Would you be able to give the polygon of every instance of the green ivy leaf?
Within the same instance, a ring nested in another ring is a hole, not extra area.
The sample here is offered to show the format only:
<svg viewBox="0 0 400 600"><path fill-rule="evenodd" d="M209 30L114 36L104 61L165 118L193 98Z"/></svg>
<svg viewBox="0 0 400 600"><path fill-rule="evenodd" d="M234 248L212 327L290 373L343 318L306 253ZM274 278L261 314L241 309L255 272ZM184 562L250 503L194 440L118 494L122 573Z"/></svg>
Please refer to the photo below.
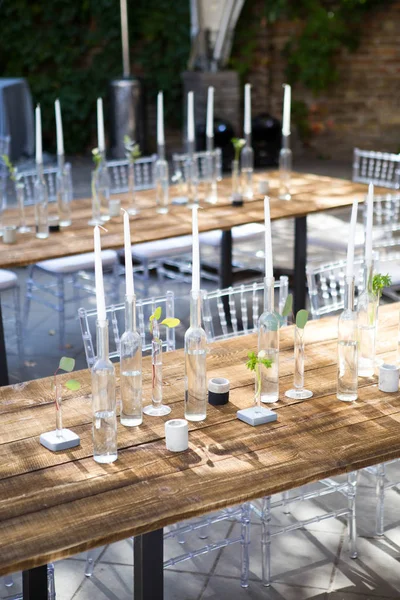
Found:
<svg viewBox="0 0 400 600"><path fill-rule="evenodd" d="M59 369L60 369L66 372L70 372L74 369L75 365L75 359L68 357L61 357L59 365Z"/></svg>
<svg viewBox="0 0 400 600"><path fill-rule="evenodd" d="M291 294L289 294L286 299L282 312L282 316L285 317L292 313L293 305L293 295Z"/></svg>
<svg viewBox="0 0 400 600"><path fill-rule="evenodd" d="M308 320L308 311L304 309L300 309L302 310L299 310L296 316L296 327L303 330Z"/></svg>
<svg viewBox="0 0 400 600"><path fill-rule="evenodd" d="M180 320L178 318L170 317L171 318L166 318L159 324L164 325L170 328L174 328L178 326L180 324Z"/></svg>
<svg viewBox="0 0 400 600"><path fill-rule="evenodd" d="M65 383L65 387L72 391L76 391L80 389L81 387L81 386L80 382L74 379L70 379Z"/></svg>
<svg viewBox="0 0 400 600"><path fill-rule="evenodd" d="M157 307L154 312L150 317L149 319L150 323L154 320L160 321L159 320L161 317L162 311L161 307Z"/></svg>

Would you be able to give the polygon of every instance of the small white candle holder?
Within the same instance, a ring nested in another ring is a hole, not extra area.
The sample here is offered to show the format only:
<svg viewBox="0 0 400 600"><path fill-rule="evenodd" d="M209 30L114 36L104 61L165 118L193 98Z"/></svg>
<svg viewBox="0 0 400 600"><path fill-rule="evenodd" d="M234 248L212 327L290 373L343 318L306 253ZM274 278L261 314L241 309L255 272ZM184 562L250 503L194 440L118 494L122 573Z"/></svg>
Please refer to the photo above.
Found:
<svg viewBox="0 0 400 600"><path fill-rule="evenodd" d="M17 239L17 227L15 226L4 226L3 231L3 242L6 244L12 244L16 243Z"/></svg>
<svg viewBox="0 0 400 600"><path fill-rule="evenodd" d="M109 205L110 209L110 216L113 217L119 217L121 213L121 200L116 198L117 199L110 199Z"/></svg>
<svg viewBox="0 0 400 600"><path fill-rule="evenodd" d="M399 366L395 365L385 364L381 364L379 371L379 382L378 386L380 391L388 393L393 393L398 391L399 387Z"/></svg>
<svg viewBox="0 0 400 600"><path fill-rule="evenodd" d="M174 419L168 420L165 424L165 430L166 446L169 451L176 452L180 452L184 451L188 449L188 422L184 419Z"/></svg>

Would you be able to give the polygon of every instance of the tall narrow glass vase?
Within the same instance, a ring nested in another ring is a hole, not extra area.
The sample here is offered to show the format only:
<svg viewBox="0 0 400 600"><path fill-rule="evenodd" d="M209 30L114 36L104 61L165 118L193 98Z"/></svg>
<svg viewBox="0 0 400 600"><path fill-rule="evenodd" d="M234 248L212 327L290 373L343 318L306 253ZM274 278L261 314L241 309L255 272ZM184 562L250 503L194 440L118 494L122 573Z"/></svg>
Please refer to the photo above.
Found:
<svg viewBox="0 0 400 600"><path fill-rule="evenodd" d="M282 146L279 157L279 172L280 182L279 199L284 200L291 200L291 185L292 163L292 152L290 148L290 135L282 135Z"/></svg>
<svg viewBox="0 0 400 600"><path fill-rule="evenodd" d="M206 180L207 182L206 201L212 204L216 203L218 199L217 192L217 164L216 155L214 151L214 137L206 136L207 152L205 159L206 163Z"/></svg>
<svg viewBox="0 0 400 600"><path fill-rule="evenodd" d="M101 216L102 221L106 221L110 220L110 180L108 170L104 153L103 152L100 164L96 170L96 187L100 206Z"/></svg>
<svg viewBox="0 0 400 600"><path fill-rule="evenodd" d="M156 196L156 211L160 214L165 214L168 212L169 196L169 170L168 163L165 159L165 146L158 144L158 158L155 164L155 174Z"/></svg>
<svg viewBox="0 0 400 600"><path fill-rule="evenodd" d="M93 226L98 225L102 225L103 221L101 217L101 208L100 199L98 191L97 179L98 175L97 174L97 170L92 170L91 181L92 203L92 218L88 221L88 225L92 225Z"/></svg>
<svg viewBox="0 0 400 600"><path fill-rule="evenodd" d="M254 152L251 143L251 135L249 132L245 137L246 142L241 152L240 158L241 164L242 192L243 197L246 199L253 199L253 182L254 160Z"/></svg>
<svg viewBox="0 0 400 600"><path fill-rule="evenodd" d="M59 223L60 226L65 227L70 226L72 221L71 218L71 202L72 198L71 179L69 170L65 164L63 155L58 155L58 169L56 179L57 202Z"/></svg>
<svg viewBox="0 0 400 600"><path fill-rule="evenodd" d="M31 232L32 228L28 226L26 222L25 205L25 189L24 185L21 181L17 181L16 186L15 184L16 196L17 204L19 216L19 224L18 231L21 233L27 233Z"/></svg>
<svg viewBox="0 0 400 600"><path fill-rule="evenodd" d="M358 345L357 341L358 337L358 322L357 313L354 309L354 277L346 277L345 285L344 309L339 317L338 326L338 360L337 383L337 399L348 402L357 400L358 394Z"/></svg>
<svg viewBox="0 0 400 600"><path fill-rule="evenodd" d="M121 400L121 415L120 420L122 425L130 427L139 426L142 422L142 339L136 328L136 300L134 295L125 297L125 331L122 336L120 342L120 378Z"/></svg>
<svg viewBox="0 0 400 600"><path fill-rule="evenodd" d="M304 388L304 371L305 349L305 344L304 337L305 329L295 326L294 333L294 373L293 388L285 392L285 396L292 399L301 400L309 398L313 396L313 392Z"/></svg>
<svg viewBox="0 0 400 600"><path fill-rule="evenodd" d="M190 326L186 332L184 341L185 355L185 419L192 421L202 421L206 419L207 399L207 376L206 369L207 339L205 331L201 326L201 304L202 296L201 291L193 291L192 289L190 299Z"/></svg>
<svg viewBox="0 0 400 600"><path fill-rule="evenodd" d="M137 205L136 200L136 185L135 166L134 161L130 160L128 168L128 190L130 198L129 199L129 205L127 211L131 216L137 215L140 211Z"/></svg>
<svg viewBox="0 0 400 600"><path fill-rule="evenodd" d="M196 159L194 155L194 142L188 142L188 155L184 165L184 176L186 185L187 195L189 206L193 206L193 204L198 204L199 199L198 196L198 167Z"/></svg>
<svg viewBox="0 0 400 600"><path fill-rule="evenodd" d="M232 199L233 201L241 199L240 175L239 162L238 160L233 160L232 163L231 182L232 180Z"/></svg>
<svg viewBox="0 0 400 600"><path fill-rule="evenodd" d="M376 342L379 299L377 295L373 292L373 260L365 265L364 282L364 292L359 296L357 304L358 328L358 338L359 342L358 353L358 376L363 377L373 377L375 370Z"/></svg>
<svg viewBox="0 0 400 600"><path fill-rule="evenodd" d="M93 446L94 460L99 463L109 463L114 462L117 458L117 427L116 404L116 383L114 366L109 357L108 321L97 321L96 331L97 333L97 358L92 369L92 399L93 421Z"/></svg>
<svg viewBox="0 0 400 600"><path fill-rule="evenodd" d="M37 172L34 184L35 212L36 238L43 239L48 238L49 234L48 204L48 192L46 183L44 177L43 168L43 164L37 164Z"/></svg>
<svg viewBox="0 0 400 600"><path fill-rule="evenodd" d="M264 311L259 318L258 329L258 357L270 360L272 363L270 369L263 365L261 367L261 402L266 403L270 403L277 402L279 398L279 322L274 310L274 278L265 277L264 282Z"/></svg>
<svg viewBox="0 0 400 600"><path fill-rule="evenodd" d="M148 415L153 416L161 416L169 414L172 409L168 406L163 404L163 389L162 366L162 359L163 345L160 337L159 324L157 319L153 319L152 324L152 394L152 404L144 407L143 412Z"/></svg>

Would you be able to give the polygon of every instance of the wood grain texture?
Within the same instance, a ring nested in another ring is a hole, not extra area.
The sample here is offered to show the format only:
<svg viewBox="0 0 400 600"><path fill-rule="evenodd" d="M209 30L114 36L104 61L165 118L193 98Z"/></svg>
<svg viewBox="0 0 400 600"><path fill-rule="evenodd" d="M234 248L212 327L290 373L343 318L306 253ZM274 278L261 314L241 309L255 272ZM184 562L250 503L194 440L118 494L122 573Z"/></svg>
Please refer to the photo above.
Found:
<svg viewBox="0 0 400 600"><path fill-rule="evenodd" d="M278 201L278 171L265 172L254 175L254 190L259 179L268 178L270 184L271 206L271 219L277 219L302 216L320 211L351 205L355 196L362 203L368 186L340 179L314 175L294 173L292 181L293 195L290 201ZM7 268L23 266L44 260L93 251L93 227L88 225L91 214L91 199L74 200L72 206L73 224L59 232L50 234L49 238L42 240L35 239L34 233L18 234L17 243L13 245L0 244L0 267ZM155 190L137 192L137 203L142 211L132 219L131 232L133 243L147 242L191 233L191 211L186 207L171 204L169 213L162 215L155 214ZM216 205L200 202L204 210L199 211L199 231L204 232L219 229L230 229L235 226L264 220L264 210L262 197L256 194L252 201L248 201L241 207L233 207L230 200L231 188L230 177L219 182L219 199ZM123 234L122 217L116 217L107 222L107 233L102 233L102 249L114 249L123 247ZM6 221L15 224L18 219L16 211L7 211ZM26 211L28 224L34 225L33 207L28 207ZM121 194L122 206L127 207L129 202L128 194ZM171 186L171 201L176 193L176 188Z"/></svg>
<svg viewBox="0 0 400 600"><path fill-rule="evenodd" d="M231 380L230 403L221 407L208 407L207 421L190 425L190 450L177 454L167 452L164 440L164 420L183 416L183 352L179 351L164 354L164 401L172 407L171 415L164 418L145 417L140 428L124 428L118 423L118 461L111 465L98 465L92 459L90 375L86 369L75 374L83 386L77 393L65 390L63 400L65 425L81 435L81 447L54 455L39 445L39 433L54 427L55 412L50 377L0 389L0 575L63 558L93 547L149 531L232 504L289 489L330 476L400 457L400 393L384 394L378 390L376 378L359 380L359 400L353 404L336 400L336 317L308 323L306 330L306 386L315 392L314 398L301 402L287 399L283 393L293 385L293 327L281 329L280 400L274 407L278 412L278 422L253 428L236 419L236 409L252 405L254 395L254 377L245 367L247 352L257 347L256 335L243 336L211 345L207 360L208 376L225 376ZM393 361L396 355L399 305L381 307L378 352L385 361ZM144 358L144 403L150 403L150 358ZM69 378L67 374L59 377L62 382Z"/></svg>

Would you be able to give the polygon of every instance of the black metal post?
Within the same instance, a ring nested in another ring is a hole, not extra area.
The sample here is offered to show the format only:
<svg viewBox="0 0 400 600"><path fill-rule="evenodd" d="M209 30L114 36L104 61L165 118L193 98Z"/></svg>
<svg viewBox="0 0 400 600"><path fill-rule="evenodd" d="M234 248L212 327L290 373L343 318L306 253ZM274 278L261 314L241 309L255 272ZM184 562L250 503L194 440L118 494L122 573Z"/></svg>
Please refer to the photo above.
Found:
<svg viewBox="0 0 400 600"><path fill-rule="evenodd" d="M0 386L5 386L9 384L8 370L7 361L5 341L3 323L1 305L0 301Z"/></svg>
<svg viewBox="0 0 400 600"><path fill-rule="evenodd" d="M232 254L232 234L231 230L223 230L222 234L221 245L220 268L220 286L222 289L231 286L233 281Z"/></svg>
<svg viewBox="0 0 400 600"><path fill-rule="evenodd" d="M48 600L48 588L47 565L43 565L23 572L23 600Z"/></svg>
<svg viewBox="0 0 400 600"><path fill-rule="evenodd" d="M306 271L307 249L307 219L305 215L304 217L295 218L295 234L294 257L294 314L296 314L298 310L305 308L306 302Z"/></svg>
<svg viewBox="0 0 400 600"><path fill-rule="evenodd" d="M163 564L164 560L163 544L163 528L149 533L134 537L134 600L163 600L164 596Z"/></svg>

